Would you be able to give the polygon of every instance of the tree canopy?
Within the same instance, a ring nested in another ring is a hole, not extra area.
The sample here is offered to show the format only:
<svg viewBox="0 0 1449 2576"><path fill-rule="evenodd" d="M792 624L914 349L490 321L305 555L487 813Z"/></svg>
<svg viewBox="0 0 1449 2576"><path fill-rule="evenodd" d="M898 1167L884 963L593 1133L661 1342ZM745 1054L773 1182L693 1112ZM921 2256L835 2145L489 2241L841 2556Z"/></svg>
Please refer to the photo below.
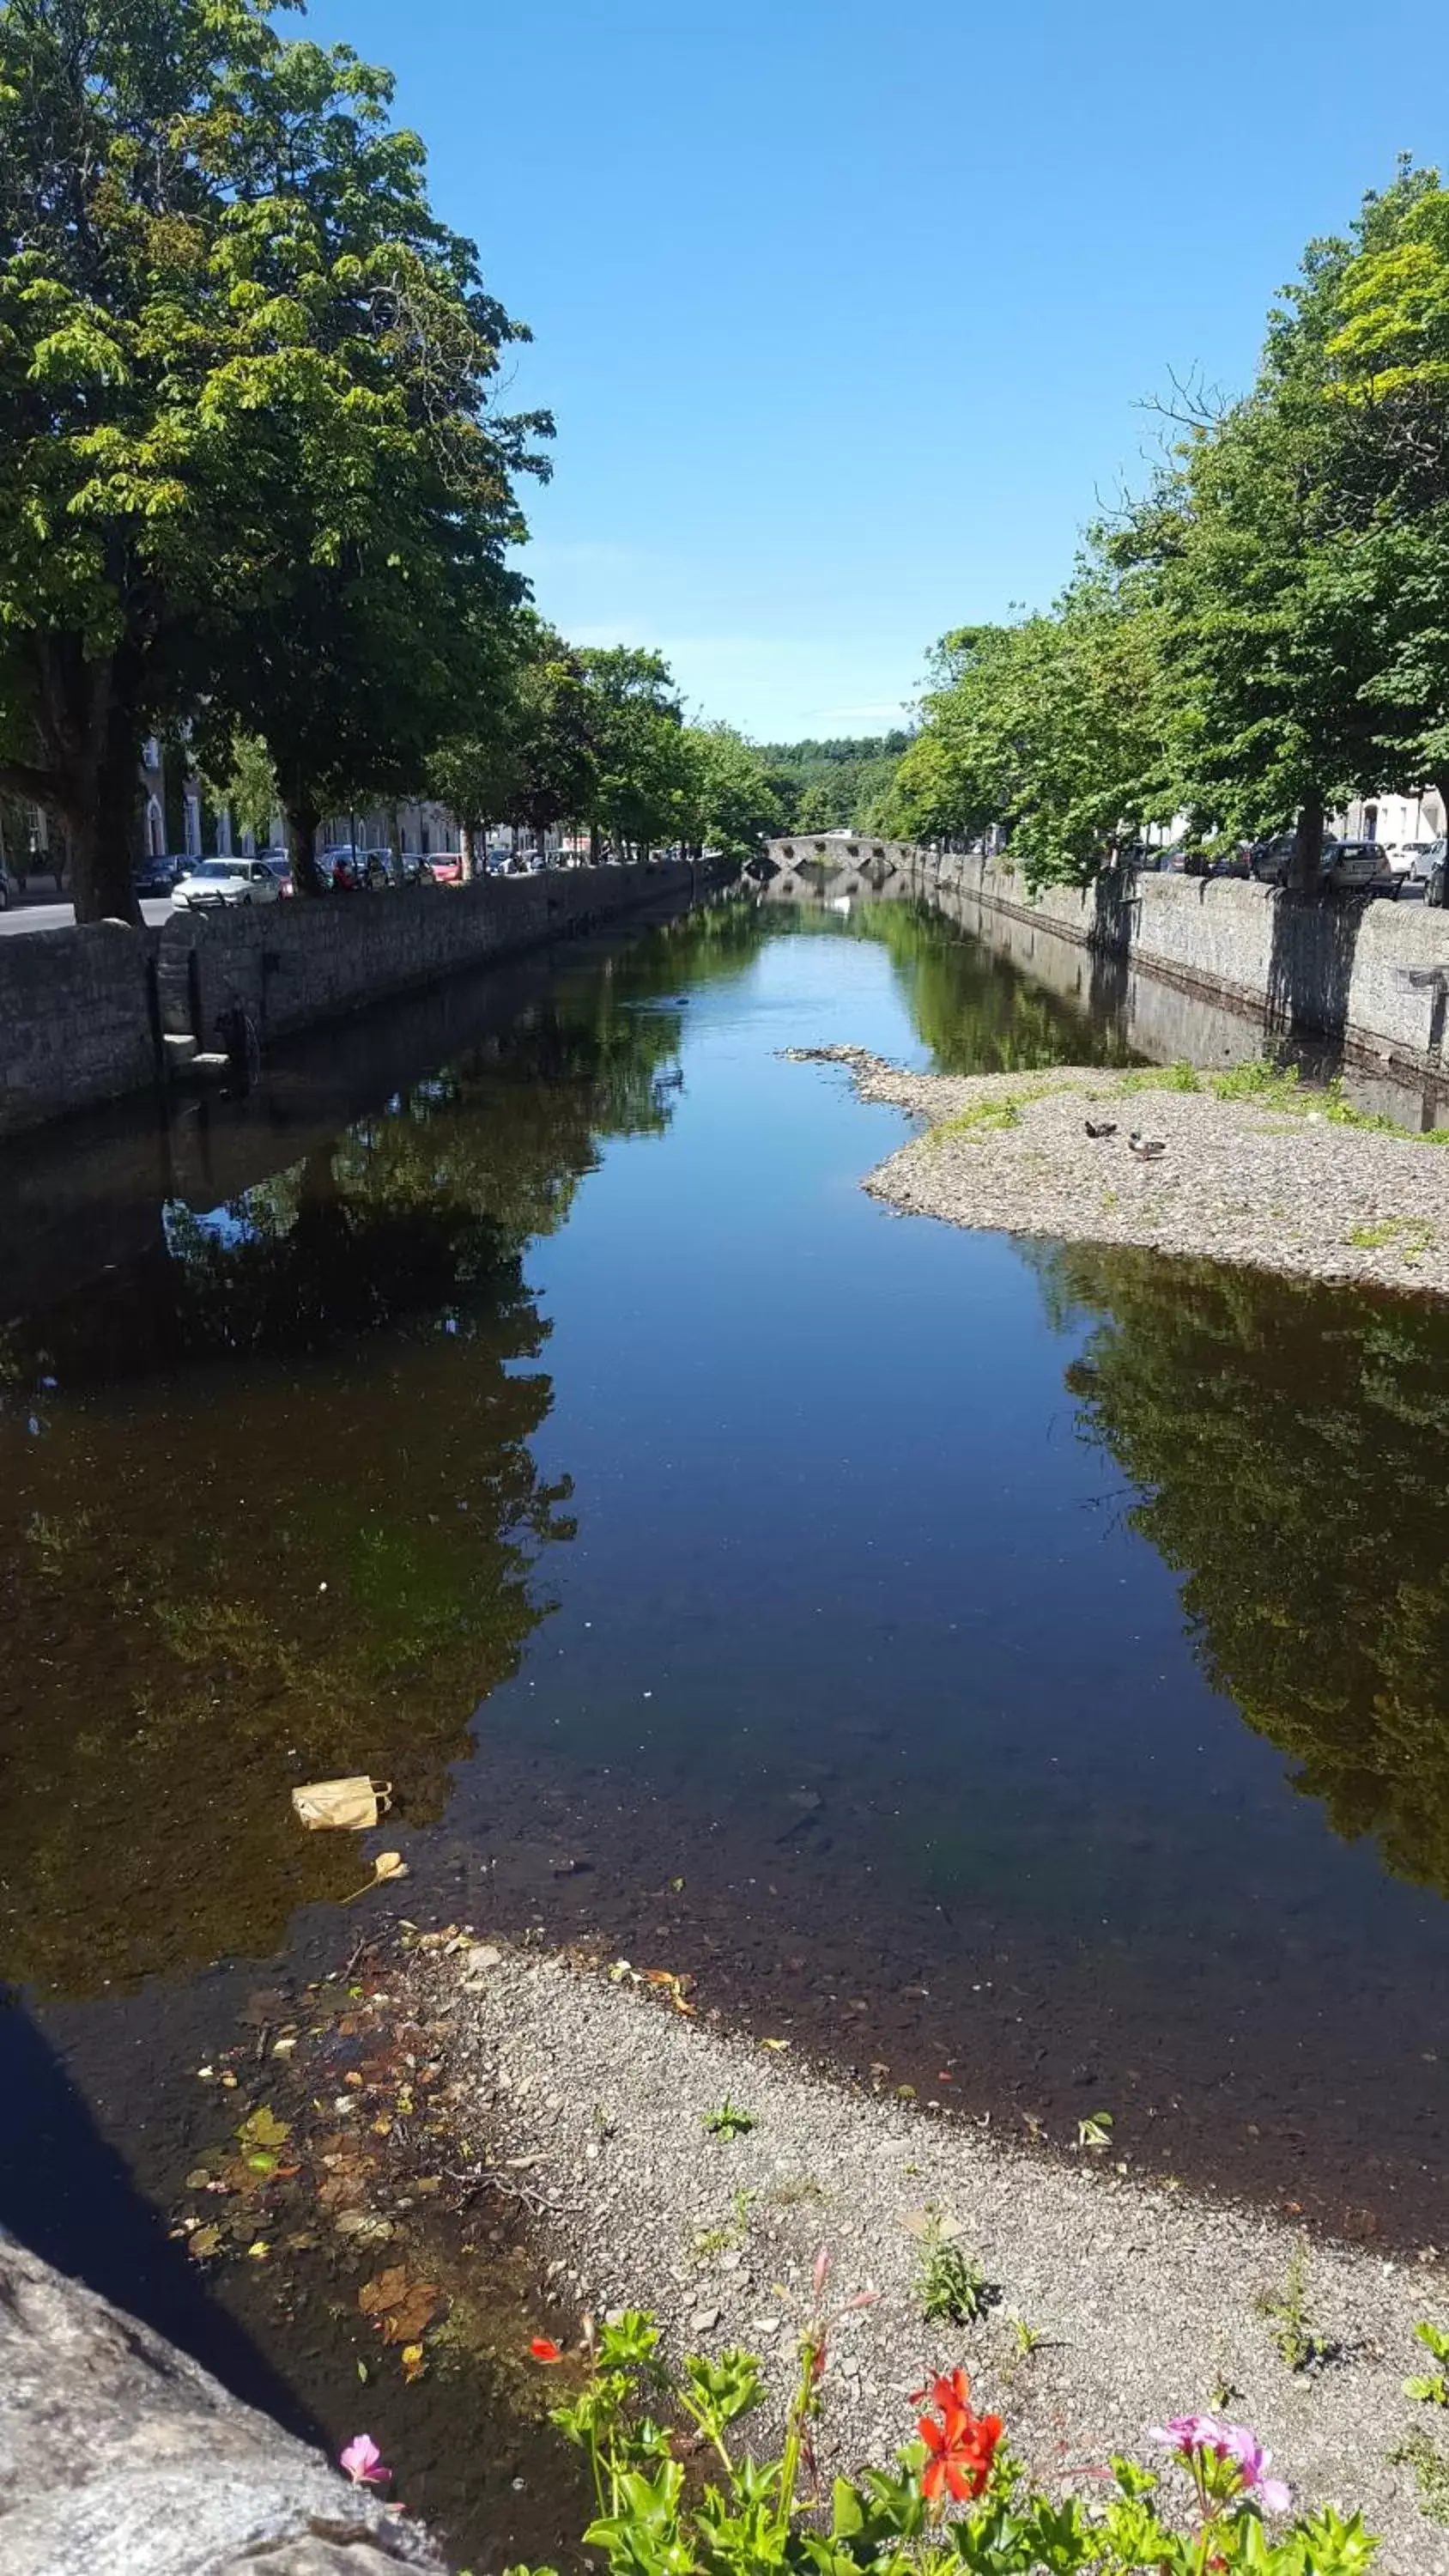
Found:
<svg viewBox="0 0 1449 2576"><path fill-rule="evenodd" d="M1271 314L1253 387L1228 403L1179 392L1168 406L1169 446L1147 492L1090 535L1078 572L1050 611L948 636L938 650L920 732L900 760L880 816L889 828L920 837L1003 836L1032 879L1084 879L1145 826L1182 820L1200 843L1297 824L1299 883L1314 887L1324 815L1357 794L1436 783L1449 801L1449 217L1437 173L1403 165L1388 190L1369 194L1346 237L1314 242Z"/></svg>
<svg viewBox="0 0 1449 2576"><path fill-rule="evenodd" d="M0 786L43 803L71 834L78 912L129 911L129 845L141 741L172 716L263 735L294 813L326 799L330 765L409 783L471 682L468 642L517 586L501 559L523 527L514 489L545 419L504 420L488 408L500 349L520 331L482 284L474 248L439 223L427 201L421 144L390 121L392 82L349 50L281 39L256 0L6 0L0 19Z"/></svg>

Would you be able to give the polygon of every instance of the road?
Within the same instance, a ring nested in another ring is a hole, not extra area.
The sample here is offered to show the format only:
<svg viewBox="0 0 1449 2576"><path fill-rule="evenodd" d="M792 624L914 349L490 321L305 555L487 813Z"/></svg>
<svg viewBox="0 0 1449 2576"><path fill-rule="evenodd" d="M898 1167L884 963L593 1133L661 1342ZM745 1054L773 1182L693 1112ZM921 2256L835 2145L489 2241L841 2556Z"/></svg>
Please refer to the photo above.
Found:
<svg viewBox="0 0 1449 2576"><path fill-rule="evenodd" d="M13 902L0 913L0 936L73 926L73 906L67 902ZM158 925L166 920L172 908L169 897L143 900L142 913L147 924Z"/></svg>

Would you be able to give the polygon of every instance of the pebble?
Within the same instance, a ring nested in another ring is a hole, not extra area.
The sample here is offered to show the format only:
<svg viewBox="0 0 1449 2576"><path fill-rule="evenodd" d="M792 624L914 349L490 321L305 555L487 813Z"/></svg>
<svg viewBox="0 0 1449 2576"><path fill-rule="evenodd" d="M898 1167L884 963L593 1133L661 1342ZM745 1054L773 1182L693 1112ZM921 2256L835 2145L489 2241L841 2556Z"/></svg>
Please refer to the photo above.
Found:
<svg viewBox="0 0 1449 2576"><path fill-rule="evenodd" d="M719 2324L722 2311L717 2306L700 2309L692 2313L689 2319L690 2329L696 2332L707 2332Z"/></svg>

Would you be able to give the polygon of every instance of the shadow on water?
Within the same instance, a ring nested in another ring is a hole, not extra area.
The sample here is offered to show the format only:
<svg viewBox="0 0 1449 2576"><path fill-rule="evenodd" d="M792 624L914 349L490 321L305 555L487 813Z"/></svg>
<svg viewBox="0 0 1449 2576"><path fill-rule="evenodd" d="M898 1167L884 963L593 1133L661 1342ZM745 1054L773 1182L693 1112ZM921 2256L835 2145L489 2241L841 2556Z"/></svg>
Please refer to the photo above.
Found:
<svg viewBox="0 0 1449 2576"><path fill-rule="evenodd" d="M77 2278L192 2356L238 2397L272 2416L304 2440L317 2441L319 2429L287 2380L272 2367L251 2337L207 2292L182 2246L169 2237L165 2220L135 2186L121 2153L101 2136L88 2107L48 2042L19 2004L0 2005L0 2061L6 2115L0 2123L0 2226L65 2274Z"/></svg>

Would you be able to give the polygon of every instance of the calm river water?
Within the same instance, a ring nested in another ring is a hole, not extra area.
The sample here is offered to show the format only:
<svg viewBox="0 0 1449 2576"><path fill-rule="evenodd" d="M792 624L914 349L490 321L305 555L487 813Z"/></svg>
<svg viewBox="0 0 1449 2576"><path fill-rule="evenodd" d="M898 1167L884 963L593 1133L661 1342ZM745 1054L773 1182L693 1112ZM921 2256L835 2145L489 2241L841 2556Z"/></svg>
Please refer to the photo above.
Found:
<svg viewBox="0 0 1449 2576"><path fill-rule="evenodd" d="M362 1769L396 1783L413 1915L579 1938L697 1977L699 1999L883 2082L1061 2141L1105 2108L1121 2156L1400 2240L1439 2236L1449 1949L1449 1317L1426 1306L1120 1252L1023 1245L891 1216L857 1186L907 1124L780 1049L842 1040L954 1071L1124 1057L1123 1044L922 911L881 905L841 917L735 903L357 1024L295 1052L247 1103L195 1105L165 1135L130 1115L5 1158L0 1266L0 1965L18 2005L0 2018L0 2214L125 2297L165 2268L158 2226L190 2157L186 2085L244 1988L350 1941L359 1845L295 1829L292 1783ZM294 2417L332 2402L280 2351ZM150 2308L204 2342L180 2287Z"/></svg>

